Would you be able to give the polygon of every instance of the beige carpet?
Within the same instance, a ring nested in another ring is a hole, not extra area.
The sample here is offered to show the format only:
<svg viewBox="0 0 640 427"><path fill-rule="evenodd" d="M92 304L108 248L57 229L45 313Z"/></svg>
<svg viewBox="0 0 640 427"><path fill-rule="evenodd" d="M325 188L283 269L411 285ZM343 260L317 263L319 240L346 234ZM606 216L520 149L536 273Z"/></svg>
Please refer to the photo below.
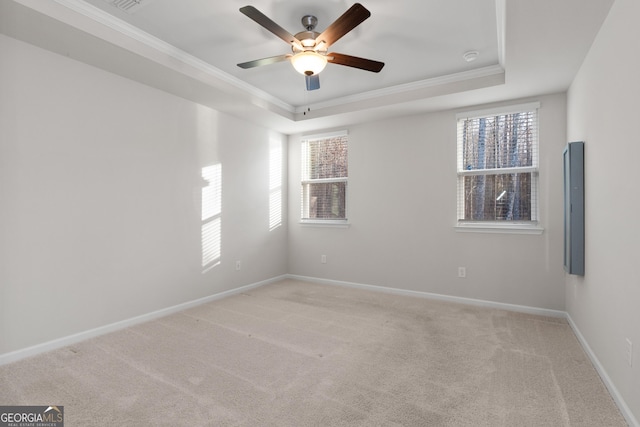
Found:
<svg viewBox="0 0 640 427"><path fill-rule="evenodd" d="M288 280L22 361L0 367L0 405L64 405L66 426L498 426L623 426L627 425L565 320Z"/></svg>

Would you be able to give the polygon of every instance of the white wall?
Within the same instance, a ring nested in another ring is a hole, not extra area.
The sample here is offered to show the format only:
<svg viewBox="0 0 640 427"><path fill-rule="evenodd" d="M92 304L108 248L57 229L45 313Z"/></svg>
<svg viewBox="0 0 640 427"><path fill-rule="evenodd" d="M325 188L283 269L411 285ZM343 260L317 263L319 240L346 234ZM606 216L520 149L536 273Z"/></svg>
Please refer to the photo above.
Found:
<svg viewBox="0 0 640 427"><path fill-rule="evenodd" d="M349 157L348 214L351 225L348 229L308 227L300 225L300 135L290 136L289 211L289 272L298 275L464 297L564 311L562 255L562 151L566 142L566 97L561 94L536 98L540 103L540 182L542 235L477 234L456 232L456 111L446 111L349 127ZM457 266L467 266L467 279L458 279ZM327 264L320 264L321 254L327 254Z"/></svg>
<svg viewBox="0 0 640 427"><path fill-rule="evenodd" d="M640 17L640 3L636 0L617 0L595 41L568 93L568 140L585 141L585 198L586 256L584 277L566 276L567 311L637 419L640 418L640 280L637 269L640 251L640 227L635 216L640 210L640 201L635 190L640 156L640 144L638 140L638 103L640 99L640 82L638 78L640 58L637 54L640 29L637 22ZM635 353L632 367L628 366L625 353L626 337L633 342Z"/></svg>
<svg viewBox="0 0 640 427"><path fill-rule="evenodd" d="M273 143L286 145L283 135L0 35L0 309L0 355L286 273L560 310L566 309L637 418L640 413L640 327L640 284L634 263L640 250L640 231L633 218L640 204L627 190L633 187L640 146L634 138L640 86L637 77L640 61L634 54L640 30L636 23L640 10L637 0L617 0L570 90L566 107L564 95L540 96L540 114L542 235L471 234L455 232L455 110L350 126L349 229L300 226L299 135L290 136L289 221L284 198L283 226L269 231L269 192L270 148ZM586 276L562 276L562 150L567 140L586 141ZM222 163L222 263L203 274L201 263L201 167ZM632 339L636 350L632 368L625 362L625 338ZM467 266L467 279L456 278L457 266ZM242 271L235 271L235 260L242 260ZM320 264L321 254L327 254L327 264Z"/></svg>
<svg viewBox="0 0 640 427"><path fill-rule="evenodd" d="M286 223L270 232L269 221L270 146L286 143L285 137L199 105L4 36L0 35L0 328L0 355L10 352L287 273ZM220 264L204 274L201 262L201 168L218 163L222 164L222 252ZM242 270L235 271L235 260L242 260Z"/></svg>

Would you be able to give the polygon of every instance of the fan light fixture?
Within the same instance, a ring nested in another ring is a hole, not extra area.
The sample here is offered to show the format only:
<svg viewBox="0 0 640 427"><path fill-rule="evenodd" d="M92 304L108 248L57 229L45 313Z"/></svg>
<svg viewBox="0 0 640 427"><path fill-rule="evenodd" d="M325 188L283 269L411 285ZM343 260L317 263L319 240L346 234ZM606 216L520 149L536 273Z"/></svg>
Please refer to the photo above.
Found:
<svg viewBox="0 0 640 427"><path fill-rule="evenodd" d="M327 56L310 50L297 53L291 58L291 62L294 68L300 73L307 76L317 75L324 69L327 63Z"/></svg>

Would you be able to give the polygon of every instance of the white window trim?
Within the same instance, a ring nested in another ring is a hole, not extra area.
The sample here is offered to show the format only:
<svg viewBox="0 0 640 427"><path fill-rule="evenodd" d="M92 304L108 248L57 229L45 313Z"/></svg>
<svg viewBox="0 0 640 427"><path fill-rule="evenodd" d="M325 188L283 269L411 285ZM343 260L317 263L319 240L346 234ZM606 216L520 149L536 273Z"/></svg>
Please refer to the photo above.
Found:
<svg viewBox="0 0 640 427"><path fill-rule="evenodd" d="M319 179L305 180L301 180L301 184L313 184L332 183L341 182L348 183L348 177L340 177L338 178L325 178Z"/></svg>
<svg viewBox="0 0 640 427"><path fill-rule="evenodd" d="M328 219L329 220L305 219L301 219L299 222L300 225L307 227L320 227L343 228L349 228L351 224L347 219L332 220Z"/></svg>
<svg viewBox="0 0 640 427"><path fill-rule="evenodd" d="M457 176L472 176L493 175L506 174L529 173L535 173L539 172L538 167L534 166L526 166L524 167L503 168L499 168L476 170L464 170L457 172Z"/></svg>
<svg viewBox="0 0 640 427"><path fill-rule="evenodd" d="M543 233L544 229L539 222L539 207L540 199L538 194L537 207L533 221L502 222L504 221L479 221L459 220L454 227L455 231L460 232L485 233L518 234L528 234L539 235ZM463 112L456 114L456 127L461 119L471 119L485 117L495 115L504 115L537 110L537 117L539 122L539 116L540 102L533 102L528 103ZM539 137L540 131L538 122L537 136L538 140L537 154L535 158L533 166L528 167L514 168L488 169L481 171L469 171L461 170L459 163L456 168L457 174L458 186L460 177L468 175L488 175L498 173L534 173L535 180L538 181L539 177L539 158L540 150Z"/></svg>
<svg viewBox="0 0 640 427"><path fill-rule="evenodd" d="M301 185L312 183L321 183L346 182L346 209L347 218L341 219L308 219L302 218L298 221L300 225L306 227L317 227L340 228L349 228L351 224L348 218L349 202L349 194L348 181L349 177L342 177L338 178L332 178L309 180L300 180ZM348 136L348 131L346 130L337 131L318 134L304 135L300 138L300 143L314 141L336 137ZM304 199L300 202L304 204Z"/></svg>
<svg viewBox="0 0 640 427"><path fill-rule="evenodd" d="M487 233L518 234L530 234L539 235L544 232L544 228L540 226L538 222L534 221L530 222L520 222L507 224L496 222L483 222L463 221L454 226L456 232Z"/></svg>
<svg viewBox="0 0 640 427"><path fill-rule="evenodd" d="M509 105L502 107L497 107L465 112L463 112L456 114L456 124L461 119L471 119L485 117L495 115L504 115L525 112L537 109L539 110L541 105L539 101L529 103L513 105Z"/></svg>
<svg viewBox="0 0 640 427"><path fill-rule="evenodd" d="M325 133L315 134L304 135L301 137L301 141L313 141L338 137L348 136L348 130L341 130L339 131L329 132Z"/></svg>

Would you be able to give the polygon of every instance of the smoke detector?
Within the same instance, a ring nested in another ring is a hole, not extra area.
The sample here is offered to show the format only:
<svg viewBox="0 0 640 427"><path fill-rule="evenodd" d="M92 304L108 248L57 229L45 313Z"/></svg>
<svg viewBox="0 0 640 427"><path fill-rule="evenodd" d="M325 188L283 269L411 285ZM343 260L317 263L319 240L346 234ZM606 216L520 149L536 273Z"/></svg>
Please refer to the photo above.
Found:
<svg viewBox="0 0 640 427"><path fill-rule="evenodd" d="M463 59L467 62L471 62L475 61L478 57L479 56L479 52L477 51L468 51L463 54Z"/></svg>

